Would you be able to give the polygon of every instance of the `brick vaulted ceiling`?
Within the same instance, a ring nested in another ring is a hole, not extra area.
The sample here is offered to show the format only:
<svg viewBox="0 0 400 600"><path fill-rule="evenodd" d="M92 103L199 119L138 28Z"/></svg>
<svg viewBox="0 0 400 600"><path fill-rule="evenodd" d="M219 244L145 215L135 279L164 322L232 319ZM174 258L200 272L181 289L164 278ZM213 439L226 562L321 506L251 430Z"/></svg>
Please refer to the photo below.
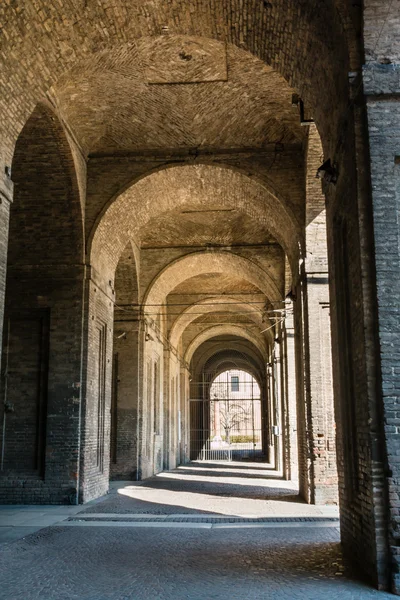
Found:
<svg viewBox="0 0 400 600"><path fill-rule="evenodd" d="M151 235L159 219L167 217L170 212L178 216L189 228L183 238L183 244L206 243L206 233L201 226L203 215L201 211L207 210L209 229L208 233L213 232L208 241L226 244L239 244L243 233L246 242L246 232L251 231L251 222L258 222L257 227L248 240L251 243L259 243L261 235L265 237L261 242L271 241L273 236L284 248L291 260L295 258L297 250L298 224L286 205L276 196L256 182L236 172L227 169L205 165L182 166L163 170L142 179L122 194L107 208L98 224L91 242L91 259L97 266L108 263L111 268L115 268L121 254L130 239L136 242L146 241L142 236ZM234 215L236 214L247 215L236 235L231 230L228 221L226 231L224 223L213 225L216 220L212 212L215 208L232 211L224 214ZM172 233L162 230L162 241L175 244L180 229L175 227ZM191 223L195 217L198 221L196 234L192 230Z"/></svg>
<svg viewBox="0 0 400 600"><path fill-rule="evenodd" d="M73 74L67 74L49 94L63 118L73 131L79 144L86 155L183 148L261 148L270 143L301 144L304 132L300 125L298 115L291 105L292 90L277 72L249 53L234 46L208 39L170 35L142 39L110 52L102 52Z"/></svg>
<svg viewBox="0 0 400 600"><path fill-rule="evenodd" d="M221 255L222 266L209 260L208 272L204 267L208 260L200 256L198 273L189 262L185 267L192 277L178 277L174 266L156 289L155 302L162 302L173 289L169 276L176 274L175 294L187 292L193 284L203 295L217 289L260 292L273 303L281 301L284 276L282 246L293 268L297 264L303 197L297 194L287 168L275 187L253 178L247 165L240 173L203 164L155 173L136 182L130 189L113 181L111 192L103 198L101 182L93 185L96 157L98 170L110 177L110 165L118 162L118 155L134 155L145 162L148 154L157 153L162 156L188 150L258 151L274 145L288 146L301 156L305 134L291 100L296 86L320 127L325 146L333 143L340 104L346 102L348 49L343 27L348 21L336 9L335 0L276 0L272 3L259 0L197 0L192 2L151 0L87 0L84 4L71 0L59 3L13 1L5 21L0 6L0 27L8 54L0 47L0 58L8 56L4 69L4 115L13 114L4 131L0 114L0 139L5 139L0 161L10 158L16 137L38 101L47 100L82 151L83 157L88 159L89 193L84 212L90 264L112 281L119 260L130 242L149 256L153 246L245 246L238 274L238 258ZM138 294L132 273L127 298L117 290L125 303L135 302ZM229 259L232 263L228 282L221 271ZM118 271L130 273L129 255ZM275 155L264 173L278 169ZM266 272L274 275L268 285L260 284ZM271 246L268 252L248 246ZM266 161L260 152L257 161ZM204 320L201 316L193 329ZM279 248L275 257L273 247Z"/></svg>
<svg viewBox="0 0 400 600"><path fill-rule="evenodd" d="M142 248L171 246L234 246L241 245L244 241L248 245L260 245L274 243L274 239L265 224L260 223L249 216L233 208L223 208L216 203L210 208L204 209L203 207L191 206L182 211L172 211L156 219L152 219L141 231Z"/></svg>
<svg viewBox="0 0 400 600"><path fill-rule="evenodd" d="M335 118L339 110L347 101L347 84L346 73L355 65L355 20L358 7L343 0L276 0L269 2L258 0L142 0L66 0L62 2L7 0L0 4L0 28L1 32L0 55L0 81L2 92L0 119L0 136L4 143L2 159L11 161L14 144L18 135L38 101L65 76L72 80L79 79L78 75L91 61L100 59L103 51L112 53L127 44L139 49L139 40L160 35L201 37L220 41L250 52L264 63L270 65L295 87L312 109L325 146L335 142ZM211 73L214 80L224 74L219 68ZM157 79L150 70L153 82ZM112 89L112 77L108 80Z"/></svg>

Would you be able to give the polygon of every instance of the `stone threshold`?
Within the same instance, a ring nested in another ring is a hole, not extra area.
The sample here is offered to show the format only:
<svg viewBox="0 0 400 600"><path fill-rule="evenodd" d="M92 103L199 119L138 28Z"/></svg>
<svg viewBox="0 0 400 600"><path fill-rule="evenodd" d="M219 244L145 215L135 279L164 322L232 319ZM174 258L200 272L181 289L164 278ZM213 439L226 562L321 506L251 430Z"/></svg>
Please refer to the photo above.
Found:
<svg viewBox="0 0 400 600"><path fill-rule="evenodd" d="M144 515L128 514L124 515L123 514L97 514L77 516L56 524L59 527L65 526L102 527L161 527L202 528L206 529L219 528L239 528L309 527L339 527L339 519L326 517L284 517L250 518L223 516L195 515L197 516L179 515Z"/></svg>

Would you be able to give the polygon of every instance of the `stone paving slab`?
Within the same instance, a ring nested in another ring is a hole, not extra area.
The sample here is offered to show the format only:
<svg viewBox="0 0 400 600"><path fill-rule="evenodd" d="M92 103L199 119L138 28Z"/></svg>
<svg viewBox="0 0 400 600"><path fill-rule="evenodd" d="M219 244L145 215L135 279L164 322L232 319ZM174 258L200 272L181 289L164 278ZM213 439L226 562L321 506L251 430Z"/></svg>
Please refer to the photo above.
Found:
<svg viewBox="0 0 400 600"><path fill-rule="evenodd" d="M66 519L74 515L82 510L82 506L42 505L0 505L0 544L23 538L32 533ZM97 500L89 504L94 506L99 501Z"/></svg>
<svg viewBox="0 0 400 600"><path fill-rule="evenodd" d="M220 467L207 465L206 469L193 464L136 484L132 482L113 484L111 494L84 507L8 507L0 512L0 523L13 522L13 527L2 526L5 536L10 536L0 549L0 600L265 600L321 600L324 596L334 600L385 599L393 596L375 591L344 571L340 550L337 507L311 507L298 498L296 484L268 478L260 467L246 471L247 465ZM20 525L29 521L36 524L36 529ZM13 542L19 530L26 537ZM54 525L45 529L38 523L47 524L50 520Z"/></svg>
<svg viewBox="0 0 400 600"><path fill-rule="evenodd" d="M190 528L196 529L197 528L210 529L245 528L249 529L254 528L272 528L283 527L288 528L295 527L299 528L306 527L336 527L339 532L338 523L331 523L327 522L315 523L305 522L307 523L296 522L282 523L280 526L273 522L251 523L246 521L231 523L219 523L182 521L184 520L172 521L120 521L116 520L110 521L94 521L76 520L74 521L65 521L55 524L54 526L64 527L68 526L73 527L112 527L163 528L181 528L185 529Z"/></svg>
<svg viewBox="0 0 400 600"><path fill-rule="evenodd" d="M339 519L336 517L314 516L288 517L241 517L212 514L207 515L203 514L194 515L188 514L175 514L157 515L146 514L94 513L80 513L74 517L70 517L67 521L85 521L94 520L121 521L125 522L132 521L155 521L153 520L194 522L198 521L221 522L251 522L255 523L270 522L275 524L292 522L307 523L307 522L314 523L320 522L324 523L331 522L339 524Z"/></svg>

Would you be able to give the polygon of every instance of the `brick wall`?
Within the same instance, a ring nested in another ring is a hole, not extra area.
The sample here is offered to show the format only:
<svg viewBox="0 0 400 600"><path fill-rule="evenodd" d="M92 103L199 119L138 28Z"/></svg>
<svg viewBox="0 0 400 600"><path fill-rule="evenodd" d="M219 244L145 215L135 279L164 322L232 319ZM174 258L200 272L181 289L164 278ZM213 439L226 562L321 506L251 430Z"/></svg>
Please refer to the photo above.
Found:
<svg viewBox="0 0 400 600"><path fill-rule="evenodd" d="M398 435L400 425L398 407L400 399L399 295L400 291L400 233L399 222L400 200L400 165L397 158L400 154L400 111L397 97L375 97L382 92L382 85L376 86L373 78L366 72L366 90L370 95L368 99L368 118L370 141L373 214L375 241L375 258L377 285L377 297L379 317L379 336L383 413L381 417L383 421L387 458L388 505L389 513L388 527L390 551L394 565L393 590L400 593L400 579L398 574L400 537L399 528L400 521L399 510L399 477L398 454L400 449ZM390 78L390 70L381 70L382 80ZM397 95L400 94L400 84L397 89ZM381 495L386 491L382 488Z"/></svg>
<svg viewBox="0 0 400 600"><path fill-rule="evenodd" d="M3 399L12 404L14 410L6 414L4 471L0 477L1 500L8 502L41 502L60 503L75 501L79 482L79 435L80 419L83 285L84 269L82 263L83 242L79 194L73 168L74 163L68 142L60 125L47 109L38 107L25 127L17 145L13 164L15 187L14 201L11 212L5 321L7 334L4 340L3 371L7 370L7 398L3 379Z"/></svg>
<svg viewBox="0 0 400 600"><path fill-rule="evenodd" d="M83 369L84 374L82 402L81 473L80 501L85 502L102 495L108 491L110 466L109 462L110 450L112 377L113 357L114 299L109 287L104 288L92 279L87 279L85 294L85 315Z"/></svg>

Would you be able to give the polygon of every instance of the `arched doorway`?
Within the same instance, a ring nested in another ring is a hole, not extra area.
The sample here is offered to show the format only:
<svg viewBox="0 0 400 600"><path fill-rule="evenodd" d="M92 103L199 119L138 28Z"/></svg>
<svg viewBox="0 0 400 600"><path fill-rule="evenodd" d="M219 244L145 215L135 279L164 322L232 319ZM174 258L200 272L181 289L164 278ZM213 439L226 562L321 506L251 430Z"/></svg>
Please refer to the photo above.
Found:
<svg viewBox="0 0 400 600"><path fill-rule="evenodd" d="M203 371L202 376L202 381L198 382L203 388L203 399L189 398L191 419L190 428L190 452L191 460L213 461L252 460L266 460L266 450L264 446L263 413L261 403L261 392L260 387L254 376L244 370L237 368L231 368L213 376L211 372ZM195 384L194 389L199 388Z"/></svg>

